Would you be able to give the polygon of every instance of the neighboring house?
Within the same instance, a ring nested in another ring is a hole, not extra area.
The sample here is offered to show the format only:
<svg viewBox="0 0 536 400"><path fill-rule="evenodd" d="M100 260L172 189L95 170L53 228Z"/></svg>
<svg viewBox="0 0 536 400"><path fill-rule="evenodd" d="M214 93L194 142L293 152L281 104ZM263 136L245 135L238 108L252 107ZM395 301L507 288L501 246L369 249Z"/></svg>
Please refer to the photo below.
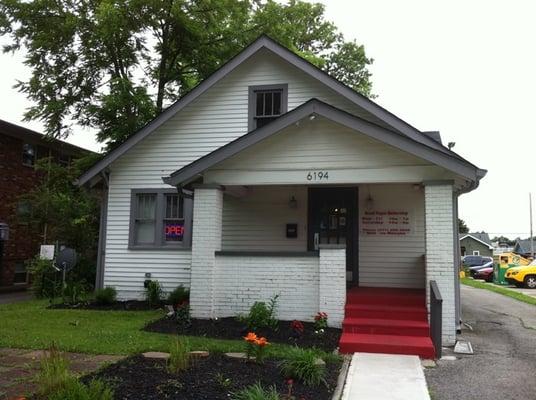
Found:
<svg viewBox="0 0 536 400"><path fill-rule="evenodd" d="M520 255L524 257L532 257L531 243L530 239L521 240L523 239L517 239L513 249L513 252ZM534 240L534 250L536 253L536 240Z"/></svg>
<svg viewBox="0 0 536 400"><path fill-rule="evenodd" d="M488 234L483 232L479 233L474 233L460 234L460 240L461 256L471 255L475 255L486 256L492 257L494 248Z"/></svg>
<svg viewBox="0 0 536 400"><path fill-rule="evenodd" d="M394 296L408 288L429 290L430 280L436 280L443 297L443 337L446 344L454 344L457 324L458 251L457 196L475 189L485 172L442 145L437 134L425 134L263 35L81 176L78 183L90 187L107 186L108 196L103 208L98 286L115 286L121 299L141 297L145 279L157 279L168 291L180 284L190 287L191 315L200 318L225 317L247 312L252 303L279 294L278 315L281 319L311 320L316 311L328 312L330 325L340 326L345 315L346 287L387 287Z"/></svg>
<svg viewBox="0 0 536 400"><path fill-rule="evenodd" d="M492 241L492 246L494 247L493 252L494 255L498 255L503 253L512 252L513 252L514 246L511 245L507 242L494 241L493 243Z"/></svg>
<svg viewBox="0 0 536 400"><path fill-rule="evenodd" d="M26 262L39 253L39 246L43 238L41 232L37 232L32 228L20 221L20 214L29 212L28 204L20 201L20 196L28 192L41 182L43 174L36 171L34 167L36 160L45 157L53 157L59 164L68 165L72 159L88 153L88 151L60 140L52 139L36 132L8 122L0 120L0 221L9 224L9 239L4 245L3 257L0 266L0 287L25 286L28 278L26 268Z"/></svg>

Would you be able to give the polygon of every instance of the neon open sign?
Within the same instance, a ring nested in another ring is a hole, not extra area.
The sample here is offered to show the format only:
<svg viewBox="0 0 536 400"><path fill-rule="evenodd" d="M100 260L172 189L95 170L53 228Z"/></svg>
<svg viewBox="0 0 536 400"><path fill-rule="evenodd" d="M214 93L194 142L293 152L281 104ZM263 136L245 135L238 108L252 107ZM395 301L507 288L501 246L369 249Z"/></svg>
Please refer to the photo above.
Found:
<svg viewBox="0 0 536 400"><path fill-rule="evenodd" d="M182 222L180 223L166 223L165 228L165 233L166 239L175 240L181 239L183 237L184 233L184 226Z"/></svg>

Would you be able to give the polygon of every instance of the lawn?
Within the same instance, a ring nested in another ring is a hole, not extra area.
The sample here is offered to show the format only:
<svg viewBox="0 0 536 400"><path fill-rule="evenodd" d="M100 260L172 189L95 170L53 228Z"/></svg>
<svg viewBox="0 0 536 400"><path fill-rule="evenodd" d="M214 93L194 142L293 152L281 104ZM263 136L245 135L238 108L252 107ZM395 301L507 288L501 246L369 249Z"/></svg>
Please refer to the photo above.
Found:
<svg viewBox="0 0 536 400"><path fill-rule="evenodd" d="M460 283L476 288L488 290L502 295L507 296L512 298L532 305L536 305L536 297L529 296L514 290L513 290L490 283L483 282L469 278L462 278Z"/></svg>
<svg viewBox="0 0 536 400"><path fill-rule="evenodd" d="M163 311L110 311L47 309L48 300L34 300L12 304L0 305L0 347L39 349L48 348L54 341L60 350L74 352L97 354L133 354L146 351L169 351L172 335L141 331L147 323L163 316ZM235 352L244 350L243 340L223 340L200 337L186 336L193 350L207 350L211 352ZM291 346L279 344L271 344L266 355L276 358L284 357ZM327 354L319 351L319 355Z"/></svg>

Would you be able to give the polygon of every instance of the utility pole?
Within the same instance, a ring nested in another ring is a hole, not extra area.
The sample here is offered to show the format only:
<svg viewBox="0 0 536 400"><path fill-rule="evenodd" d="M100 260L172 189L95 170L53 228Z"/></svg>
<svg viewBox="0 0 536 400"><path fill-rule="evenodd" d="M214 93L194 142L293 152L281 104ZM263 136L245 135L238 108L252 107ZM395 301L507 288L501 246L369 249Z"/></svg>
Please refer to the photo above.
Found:
<svg viewBox="0 0 536 400"><path fill-rule="evenodd" d="M533 230L533 226L532 209L532 205L531 194L529 191L529 203L530 223L530 241L531 257L534 258L534 249Z"/></svg>

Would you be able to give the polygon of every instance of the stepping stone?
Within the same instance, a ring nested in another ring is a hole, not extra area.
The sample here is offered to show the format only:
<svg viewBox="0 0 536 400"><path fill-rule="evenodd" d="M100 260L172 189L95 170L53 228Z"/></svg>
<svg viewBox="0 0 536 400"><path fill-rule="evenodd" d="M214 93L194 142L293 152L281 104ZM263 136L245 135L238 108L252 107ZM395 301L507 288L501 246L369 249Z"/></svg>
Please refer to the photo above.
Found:
<svg viewBox="0 0 536 400"><path fill-rule="evenodd" d="M193 357L198 358L204 358L209 356L209 352L207 351L190 351L190 355Z"/></svg>
<svg viewBox="0 0 536 400"><path fill-rule="evenodd" d="M247 360L248 358L246 354L247 353L239 352L230 352L224 354L227 358L238 359L243 359Z"/></svg>
<svg viewBox="0 0 536 400"><path fill-rule="evenodd" d="M141 354L146 358L151 359L163 359L165 360L169 358L170 357L169 353L161 352L146 352Z"/></svg>
<svg viewBox="0 0 536 400"><path fill-rule="evenodd" d="M22 357L32 359L36 359L38 360L49 355L49 351L45 350L35 350L37 351L32 351L21 355Z"/></svg>

